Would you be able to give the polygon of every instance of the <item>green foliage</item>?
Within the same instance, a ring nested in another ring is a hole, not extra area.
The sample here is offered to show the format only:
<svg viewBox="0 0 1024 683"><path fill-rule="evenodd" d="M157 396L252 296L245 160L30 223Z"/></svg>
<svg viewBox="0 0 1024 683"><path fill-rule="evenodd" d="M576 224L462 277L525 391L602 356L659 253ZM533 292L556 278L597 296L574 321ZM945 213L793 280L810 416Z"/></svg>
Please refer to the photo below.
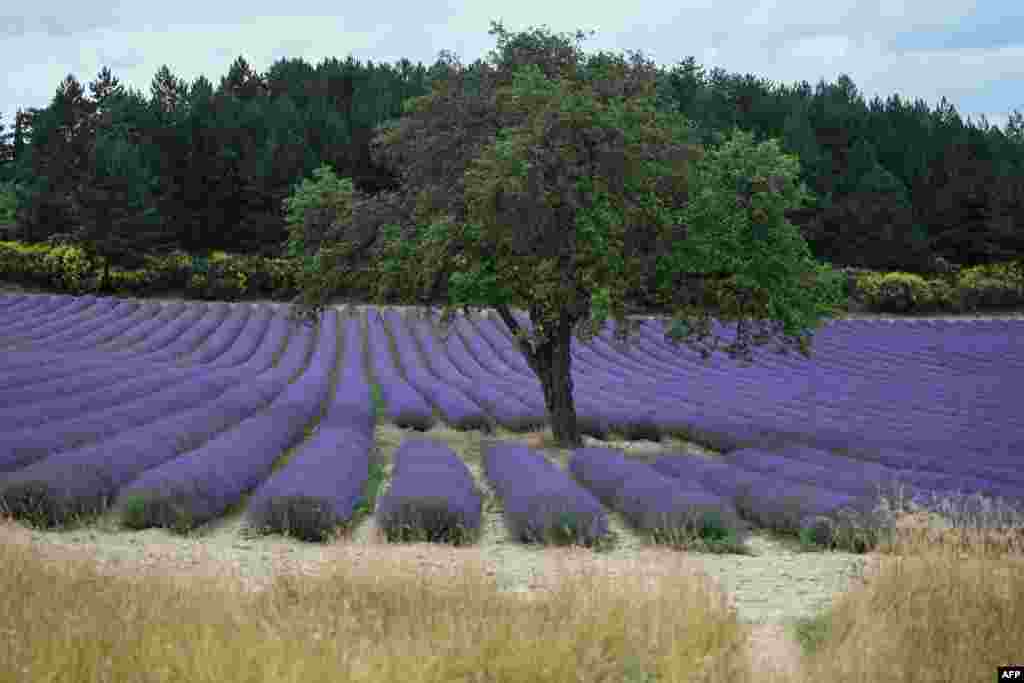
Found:
<svg viewBox="0 0 1024 683"><path fill-rule="evenodd" d="M85 282L94 271L94 264L82 248L74 245L67 244L51 248L43 257L41 264L51 283L63 291L79 294L85 292Z"/></svg>
<svg viewBox="0 0 1024 683"><path fill-rule="evenodd" d="M746 340L744 318L749 314L754 321L769 318L780 323L788 345L794 336L802 354L809 357L809 334L824 318L837 313L844 300L841 282L830 266L815 262L804 239L783 214L809 198L805 185L796 183L800 160L781 153L774 139L754 145L753 136L736 129L720 148L709 153L694 169L692 200L676 213L677 220L687 226L687 239L676 241L658 266L662 295L670 302L675 292L674 277L688 272L712 277L724 275L726 279L713 287L705 303L715 308L720 320L739 320L739 339L725 350L747 354L750 342ZM707 310L686 302L677 315L671 336L677 339L690 335L696 313L701 315L696 332L700 340L706 339L708 327ZM695 344L706 358L718 341L711 348ZM765 335L754 335L755 343Z"/></svg>
<svg viewBox="0 0 1024 683"><path fill-rule="evenodd" d="M1020 262L1007 262L1009 263L982 265L964 269L958 275L957 284L962 306L968 310L974 310L983 306L997 306L1018 305L1024 302L1024 265Z"/></svg>
<svg viewBox="0 0 1024 683"><path fill-rule="evenodd" d="M754 145L753 136L737 130L713 152L678 143L694 134L686 118L657 109L649 88L628 99L600 94L595 84L615 82L614 64L596 68L595 82L546 78L535 64L517 70L511 86L497 89L497 107L529 113L522 125L502 129L465 172L466 222L459 222L449 215L421 211L428 225L402 241L394 224L384 227L385 248L378 267L377 296L397 293L403 300L415 302L438 275L452 268L442 326L451 322L456 308L495 306L543 384L556 440L578 441L571 402L559 398L559 388L569 381L568 343L571 332L585 340L597 333L608 317L614 317L622 339L636 326L625 318L625 293L638 285L642 272L627 244L657 239L659 291L676 294L678 276L727 277L711 286L712 298L696 304L671 300L678 313L673 338L708 337L710 304L722 320L738 320L738 341L725 349L750 359L750 345L783 334L782 345L797 346L803 355L810 357L810 334L822 319L838 312L845 301L841 275L814 261L804 239L784 215L808 197L805 186L798 184L799 160L781 153L775 140ZM527 308L535 328L532 337L511 315L510 307ZM746 328L747 316L766 327L751 339ZM703 316L694 332L689 317L696 312Z"/></svg>
<svg viewBox="0 0 1024 683"><path fill-rule="evenodd" d="M441 320L450 321L454 306L515 306L529 309L537 327L537 344L546 341L562 309L572 311L573 320L591 318L576 331L585 336L594 334L609 314L624 317L623 299L627 286L635 282L638 272L622 255L631 229L671 216L662 207L666 194L677 195L686 189L686 162L700 155L698 150L672 148L674 155L648 160L642 153L686 138L691 130L686 119L657 111L650 96L625 99L596 97L593 84L566 80L550 81L533 65L517 72L512 86L498 90L498 106L533 114L523 126L502 130L465 173L467 222L460 225L447 216L438 217L411 240L398 242L397 226L388 226L382 231L387 248L381 261L378 295L397 292L407 299L415 299L442 269L454 262L456 269L449 279L450 304ZM564 174L570 165L580 163L576 150L582 136L610 151L599 158L585 159L587 171L569 176L570 192L537 185L542 174ZM530 219L524 227L519 208L526 205ZM561 227L563 216L568 216L573 224ZM566 202L576 210L566 214Z"/></svg>
<svg viewBox="0 0 1024 683"><path fill-rule="evenodd" d="M120 269L110 269L108 287L115 295L144 296L160 291L156 286L157 276L151 271L147 270L131 271Z"/></svg>
<svg viewBox="0 0 1024 683"><path fill-rule="evenodd" d="M192 272L192 260L191 256L179 250L175 250L168 254L158 255L147 255L145 259L145 268L151 275L154 287L166 290L172 289L185 288Z"/></svg>
<svg viewBox="0 0 1024 683"><path fill-rule="evenodd" d="M245 270L238 264L234 258L230 258L222 252L215 252L212 261L207 263L205 272L193 274L190 288L194 290L199 297L204 299L234 301L247 293L248 289L248 276Z"/></svg>
<svg viewBox="0 0 1024 683"><path fill-rule="evenodd" d="M865 301L871 308L885 312L894 313L918 312L949 308L957 303L960 292L943 279L928 280L915 274L900 272L882 274L868 273L857 277L857 286Z"/></svg>
<svg viewBox="0 0 1024 683"><path fill-rule="evenodd" d="M16 210L18 205L18 201L13 182L0 183L0 225L14 223L16 216Z"/></svg>
<svg viewBox="0 0 1024 683"><path fill-rule="evenodd" d="M353 186L351 178L339 179L329 165L323 164L313 172L314 179L306 179L296 185L292 196L283 200L289 237L287 245L288 256L296 258L308 252L307 247L316 247L324 235L308 235L306 229L307 214L316 210L325 210L332 221L347 222L351 220Z"/></svg>

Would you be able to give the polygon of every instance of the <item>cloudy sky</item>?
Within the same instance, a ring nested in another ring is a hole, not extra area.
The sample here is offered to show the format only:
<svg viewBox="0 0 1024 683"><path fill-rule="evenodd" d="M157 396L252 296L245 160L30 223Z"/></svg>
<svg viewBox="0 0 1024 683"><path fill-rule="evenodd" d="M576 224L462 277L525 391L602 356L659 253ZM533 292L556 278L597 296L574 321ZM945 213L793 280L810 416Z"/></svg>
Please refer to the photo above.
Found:
<svg viewBox="0 0 1024 683"><path fill-rule="evenodd" d="M301 57L314 65L330 57L394 63L403 57L430 66L442 49L456 53L466 66L496 47L495 37L487 34L492 18L513 33L544 25L553 33L597 32L579 43L584 52L639 50L658 65L670 68L691 54L708 71L717 66L731 73L750 74L788 85L805 80L813 86L822 78L833 83L841 72L849 75L866 101L896 93L911 101L921 97L932 110L944 95L966 122L967 117L1002 127L1013 109L1024 111L1024 4L1017 0L692 0L639 0L629 3L604 3L591 0L520 0L502 4L461 0L370 4L308 0L295 7L265 0L182 0L160 3L120 3L113 0L30 0L0 11L0 60L6 73L0 85L0 122L11 127L17 107L47 107L60 81L71 72L85 87L105 65L123 82L149 95L150 80L163 63L188 84L202 73L216 86L236 57L242 56L261 74L277 59Z"/></svg>

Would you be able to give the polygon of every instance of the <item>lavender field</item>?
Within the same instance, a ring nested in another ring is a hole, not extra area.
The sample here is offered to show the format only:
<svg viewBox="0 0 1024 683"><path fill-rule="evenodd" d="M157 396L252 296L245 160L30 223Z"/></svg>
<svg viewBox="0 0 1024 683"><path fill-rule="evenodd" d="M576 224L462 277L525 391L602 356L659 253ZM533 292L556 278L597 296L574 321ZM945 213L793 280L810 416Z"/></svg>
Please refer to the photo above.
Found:
<svg viewBox="0 0 1024 683"><path fill-rule="evenodd" d="M634 531L658 543L689 534L740 545L751 529L762 528L863 551L886 519L878 513L878 495L899 493L922 503L935 493L979 494L1024 510L1024 421L1014 400L1024 377L1024 321L832 321L815 335L812 360L759 347L750 366L717 353L705 364L696 352L666 342L664 321L648 320L625 347L614 341L612 325L587 345L574 339L572 372L579 425L591 444L557 463L526 441L547 422L540 385L496 314L460 316L445 339L438 330L438 312L367 307L330 308L318 326L289 321L286 306L187 302L165 304L124 299L31 294L0 297L0 511L46 529L112 513L128 528L194 529L240 509L250 530L287 533L308 540L324 540L370 515L391 537L474 543L488 499L496 498L509 535L520 543L571 543L600 548L609 535L609 515L620 515ZM394 455L393 468L381 470L375 432L380 424L424 433L438 426L479 435L479 464L432 438L410 436ZM599 444L625 440L661 444L639 453ZM681 440L715 451L712 458L676 446ZM523 435L519 442L498 441L499 432Z"/></svg>

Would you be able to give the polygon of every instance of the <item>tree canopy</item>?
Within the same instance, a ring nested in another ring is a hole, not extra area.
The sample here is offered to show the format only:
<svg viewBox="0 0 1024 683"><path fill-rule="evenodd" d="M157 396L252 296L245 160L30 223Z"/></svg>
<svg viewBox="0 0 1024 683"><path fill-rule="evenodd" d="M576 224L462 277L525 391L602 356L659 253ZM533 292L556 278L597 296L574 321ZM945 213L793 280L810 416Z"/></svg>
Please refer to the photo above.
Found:
<svg viewBox="0 0 1024 683"><path fill-rule="evenodd" d="M635 326L625 317L624 296L645 273L627 246L639 240L657 240L659 292L678 307L670 339L709 338L709 312L691 301L679 302L675 278L692 275L720 280L705 291L719 305L718 318L737 321L737 341L725 350L750 360L750 346L773 338L810 356L810 333L841 301L841 288L828 267L816 264L798 231L785 217L784 210L798 205L809 193L797 183L799 160L781 154L774 140L755 145L751 136L736 130L717 151L688 143L695 135L692 124L680 115L658 111L650 82L629 98L613 94L623 79L624 65L606 61L589 69L589 78L577 79L573 69L561 69L551 78L535 63L515 69L512 85L498 88L493 102L499 111L523 123L501 128L464 173L465 219L434 211L412 237L400 236L396 224L384 227L386 256L375 270L378 300L395 295L403 303L417 303L439 272L448 272L448 299L441 323L451 322L457 308L495 307L542 384L555 438L560 443L580 445L572 394L570 347L574 333L585 341L600 331L609 316L615 319L620 340ZM324 286L309 292L309 284L331 278L337 253L325 244L307 286L304 314L319 313ZM512 308L528 310L534 333L521 328ZM415 111L429 118L429 99L418 101ZM747 322L760 329L752 336Z"/></svg>

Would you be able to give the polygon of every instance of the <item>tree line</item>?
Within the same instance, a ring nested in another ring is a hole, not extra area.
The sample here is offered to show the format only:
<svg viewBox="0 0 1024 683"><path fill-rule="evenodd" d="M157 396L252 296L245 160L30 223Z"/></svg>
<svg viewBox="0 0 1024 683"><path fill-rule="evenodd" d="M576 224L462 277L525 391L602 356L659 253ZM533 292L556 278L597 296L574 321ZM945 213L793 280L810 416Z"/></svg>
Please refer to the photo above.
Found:
<svg viewBox="0 0 1024 683"><path fill-rule="evenodd" d="M444 51L433 66L328 60L314 67L301 59L281 59L259 75L239 56L216 88L202 75L189 86L163 65L152 80L149 97L122 86L106 67L89 86L91 98L72 74L67 76L46 108L18 112L11 133L0 132L0 182L16 200L19 237L32 243L75 230L102 237L108 256L129 267L142 253L178 248L197 254L215 249L277 256L288 236L282 200L324 163L340 178L351 178L364 215L346 228L364 250L376 241L381 224L394 219L409 230L414 213L410 187L455 190L450 202L460 202L461 145L478 146L498 132L475 108L495 66L480 59L465 68ZM945 98L933 112L921 99L911 104L896 95L866 103L846 74L833 83L783 85L715 69L706 75L691 56L667 72L636 56L631 69L654 84L656 108L686 116L695 125L695 139L707 147L718 146L733 127L752 133L755 141L778 139L784 152L800 158L799 180L812 192L811 204L786 212L818 258L836 265L921 272L938 257L967 266L1021 258L1024 253L1024 117L1014 111L1005 130L963 121ZM410 114L404 107L442 82L458 82L465 121L457 122L421 160L375 144ZM516 65L532 50L553 48L534 33L507 40L494 58ZM326 235L337 216L322 210L309 218ZM579 59L580 71L597 69L608 57Z"/></svg>

